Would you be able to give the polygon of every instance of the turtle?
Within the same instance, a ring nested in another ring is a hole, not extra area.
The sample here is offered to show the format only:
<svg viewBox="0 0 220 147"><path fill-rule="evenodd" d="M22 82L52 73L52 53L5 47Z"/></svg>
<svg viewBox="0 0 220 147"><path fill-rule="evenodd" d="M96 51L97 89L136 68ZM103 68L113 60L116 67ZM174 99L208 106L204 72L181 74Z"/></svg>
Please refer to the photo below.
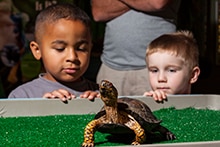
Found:
<svg viewBox="0 0 220 147"><path fill-rule="evenodd" d="M135 137L131 144L136 145L142 144L146 141L147 133L159 132L166 140L173 140L177 137L170 131L166 128L161 125L162 120L158 120L153 114L150 108L145 103L140 100L133 98L126 97L122 97L118 98L118 93L115 87L110 81L106 80L102 80L99 85L99 89L101 98L104 103L104 105L101 109L95 116L93 120L89 122L85 128L84 133L84 142L82 143L82 147L94 147L94 135L96 130L103 133L118 134L125 134L134 133Z"/></svg>

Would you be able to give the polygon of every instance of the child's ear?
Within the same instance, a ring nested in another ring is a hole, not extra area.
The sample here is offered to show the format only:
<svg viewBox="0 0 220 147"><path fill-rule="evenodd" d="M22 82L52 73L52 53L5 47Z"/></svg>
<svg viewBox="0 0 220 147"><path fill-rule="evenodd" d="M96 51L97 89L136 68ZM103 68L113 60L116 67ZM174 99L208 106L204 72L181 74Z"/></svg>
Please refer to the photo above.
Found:
<svg viewBox="0 0 220 147"><path fill-rule="evenodd" d="M196 82L197 81L200 74L200 68L197 66L193 68L192 72L192 76L190 80L190 84L192 84Z"/></svg>
<svg viewBox="0 0 220 147"><path fill-rule="evenodd" d="M30 48L34 57L36 58L34 59L40 60L41 58L41 51L40 51L38 43L34 42L36 41L31 41L30 44Z"/></svg>

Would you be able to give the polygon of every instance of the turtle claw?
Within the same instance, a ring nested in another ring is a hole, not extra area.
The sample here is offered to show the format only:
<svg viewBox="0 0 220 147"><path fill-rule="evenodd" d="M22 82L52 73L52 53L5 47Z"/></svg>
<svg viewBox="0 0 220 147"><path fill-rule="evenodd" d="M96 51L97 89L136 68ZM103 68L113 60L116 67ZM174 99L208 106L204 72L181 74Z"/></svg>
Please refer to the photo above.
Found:
<svg viewBox="0 0 220 147"><path fill-rule="evenodd" d="M134 141L134 143L133 141L131 145L140 145L140 143L136 141Z"/></svg>
<svg viewBox="0 0 220 147"><path fill-rule="evenodd" d="M80 146L85 147L94 147L94 143L87 143L85 142Z"/></svg>
<svg viewBox="0 0 220 147"><path fill-rule="evenodd" d="M169 140L175 140L176 138L176 136L171 132L167 132L166 135L166 139Z"/></svg>

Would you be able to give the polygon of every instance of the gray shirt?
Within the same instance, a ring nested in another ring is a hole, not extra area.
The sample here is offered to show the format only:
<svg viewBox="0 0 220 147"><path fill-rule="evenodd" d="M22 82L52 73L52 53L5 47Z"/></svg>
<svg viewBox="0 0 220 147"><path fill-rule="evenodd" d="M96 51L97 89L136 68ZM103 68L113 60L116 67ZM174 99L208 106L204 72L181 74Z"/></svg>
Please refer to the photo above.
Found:
<svg viewBox="0 0 220 147"><path fill-rule="evenodd" d="M176 31L176 27L175 23L178 9L180 1L179 0L175 0L172 5L170 5L164 10L159 12L149 13L140 12L140 11L131 10L116 18L106 23L105 35L104 40L104 46L103 53L101 57L102 62L109 67L116 70L133 70L142 69L146 67L145 57L147 45L154 39L165 33L168 33Z"/></svg>
<svg viewBox="0 0 220 147"><path fill-rule="evenodd" d="M38 78L19 86L15 89L9 94L8 98L39 98L43 97L44 94L48 92L51 92L58 89L65 89L71 93L77 96L77 97L82 93L88 90L90 90L94 91L98 90L98 84L92 82L84 78L82 78L82 80L78 82L75 82L72 88L70 88L60 83L48 80L44 78L43 79L43 74L40 74ZM73 90L76 89L78 90Z"/></svg>

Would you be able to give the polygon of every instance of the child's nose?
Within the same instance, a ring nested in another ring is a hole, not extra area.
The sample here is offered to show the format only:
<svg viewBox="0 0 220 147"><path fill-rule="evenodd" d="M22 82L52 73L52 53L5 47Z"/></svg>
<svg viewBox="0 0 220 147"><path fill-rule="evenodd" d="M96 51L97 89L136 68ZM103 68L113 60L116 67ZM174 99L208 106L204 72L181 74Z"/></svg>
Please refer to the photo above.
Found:
<svg viewBox="0 0 220 147"><path fill-rule="evenodd" d="M165 76L164 72L160 72L158 76L158 82L166 82L167 81L166 74Z"/></svg>
<svg viewBox="0 0 220 147"><path fill-rule="evenodd" d="M69 50L67 53L66 51L67 61L71 61L72 62L78 59L78 57L77 52L73 49L69 49Z"/></svg>

